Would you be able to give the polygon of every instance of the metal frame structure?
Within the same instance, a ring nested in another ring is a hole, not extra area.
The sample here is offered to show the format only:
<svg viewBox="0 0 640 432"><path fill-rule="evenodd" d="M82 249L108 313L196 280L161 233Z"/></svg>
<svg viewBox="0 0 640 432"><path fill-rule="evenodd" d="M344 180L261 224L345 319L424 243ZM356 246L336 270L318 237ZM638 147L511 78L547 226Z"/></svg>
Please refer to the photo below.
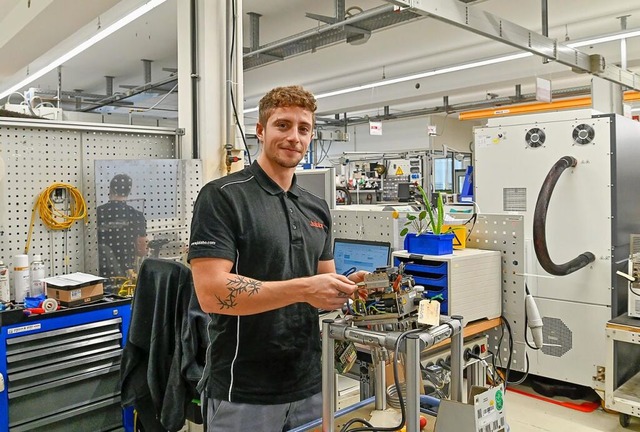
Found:
<svg viewBox="0 0 640 432"><path fill-rule="evenodd" d="M539 34L492 14L474 7L467 6L457 0L385 0L419 14L427 16L506 44L567 66L579 72L586 72L610 81L640 91L640 75L606 62L603 56L596 54L589 55L546 36Z"/></svg>
<svg viewBox="0 0 640 432"><path fill-rule="evenodd" d="M323 416L322 430L328 432L335 432L335 373L334 356L335 352L334 339L359 343L374 348L393 350L398 346L400 352L405 353L406 357L405 377L407 386L406 405L407 414L406 419L406 432L416 432L420 431L419 420L419 406L421 375L420 370L420 358L421 352L446 339L451 337L451 399L462 403L463 397L463 348L462 317L454 316L450 318L441 317L441 325L418 332L382 332L353 327L347 321L324 320L322 326L322 345L323 357L322 366L323 370L322 391L325 396L323 400ZM382 409L383 404L380 400L385 393L376 389L375 402L376 408Z"/></svg>

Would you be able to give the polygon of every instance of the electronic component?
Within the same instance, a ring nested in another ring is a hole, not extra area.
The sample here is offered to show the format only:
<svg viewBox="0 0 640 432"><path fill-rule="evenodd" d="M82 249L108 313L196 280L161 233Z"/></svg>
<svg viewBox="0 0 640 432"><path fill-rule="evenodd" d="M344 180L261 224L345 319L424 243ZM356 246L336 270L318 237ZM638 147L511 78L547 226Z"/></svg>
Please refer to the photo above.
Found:
<svg viewBox="0 0 640 432"><path fill-rule="evenodd" d="M352 368L356 361L357 355L356 349L354 343L349 341L345 341L335 340L335 368L338 373L343 374L347 373Z"/></svg>
<svg viewBox="0 0 640 432"><path fill-rule="evenodd" d="M354 319L364 325L373 320L387 320L397 321L404 318L417 311L417 305L414 300L420 297L418 290L414 289L414 282L412 277L402 273L403 267L386 267L365 275L364 280L359 286L356 298L348 303L346 313L352 315Z"/></svg>

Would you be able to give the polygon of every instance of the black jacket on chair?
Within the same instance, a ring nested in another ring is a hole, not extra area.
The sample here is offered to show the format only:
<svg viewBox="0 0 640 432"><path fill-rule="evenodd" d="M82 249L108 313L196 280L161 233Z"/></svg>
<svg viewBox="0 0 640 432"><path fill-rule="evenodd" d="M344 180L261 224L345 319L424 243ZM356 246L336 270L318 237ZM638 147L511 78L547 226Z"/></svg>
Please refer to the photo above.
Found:
<svg viewBox="0 0 640 432"><path fill-rule="evenodd" d="M190 269L183 264L167 260L149 258L142 262L134 294L129 331L122 355L121 370L121 388L122 406L135 406L145 431L179 431L185 423L187 409L193 398L199 398L195 387L202 374L206 349L206 324L209 318L201 309L195 296Z"/></svg>

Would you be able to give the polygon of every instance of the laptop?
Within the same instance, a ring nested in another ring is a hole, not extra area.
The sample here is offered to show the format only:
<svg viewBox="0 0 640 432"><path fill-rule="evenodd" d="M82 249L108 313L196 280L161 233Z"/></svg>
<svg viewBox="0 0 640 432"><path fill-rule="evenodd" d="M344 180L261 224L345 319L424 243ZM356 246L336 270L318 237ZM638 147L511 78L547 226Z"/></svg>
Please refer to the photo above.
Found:
<svg viewBox="0 0 640 432"><path fill-rule="evenodd" d="M336 238L334 241L333 251L337 274L349 274L351 269L368 271L372 272L379 268L388 267L390 262L391 248L390 242L385 242L362 240Z"/></svg>

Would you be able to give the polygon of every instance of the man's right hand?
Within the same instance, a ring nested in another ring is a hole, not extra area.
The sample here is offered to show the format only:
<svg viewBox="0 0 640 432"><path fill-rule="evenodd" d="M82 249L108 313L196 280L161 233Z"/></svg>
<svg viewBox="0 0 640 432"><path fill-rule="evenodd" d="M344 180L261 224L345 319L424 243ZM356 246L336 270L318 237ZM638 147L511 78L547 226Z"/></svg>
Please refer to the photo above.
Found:
<svg viewBox="0 0 640 432"><path fill-rule="evenodd" d="M311 305L317 308L327 310L332 310L339 309L357 289L357 285L345 276L332 273L323 273L307 278L308 285L304 291L304 300Z"/></svg>

